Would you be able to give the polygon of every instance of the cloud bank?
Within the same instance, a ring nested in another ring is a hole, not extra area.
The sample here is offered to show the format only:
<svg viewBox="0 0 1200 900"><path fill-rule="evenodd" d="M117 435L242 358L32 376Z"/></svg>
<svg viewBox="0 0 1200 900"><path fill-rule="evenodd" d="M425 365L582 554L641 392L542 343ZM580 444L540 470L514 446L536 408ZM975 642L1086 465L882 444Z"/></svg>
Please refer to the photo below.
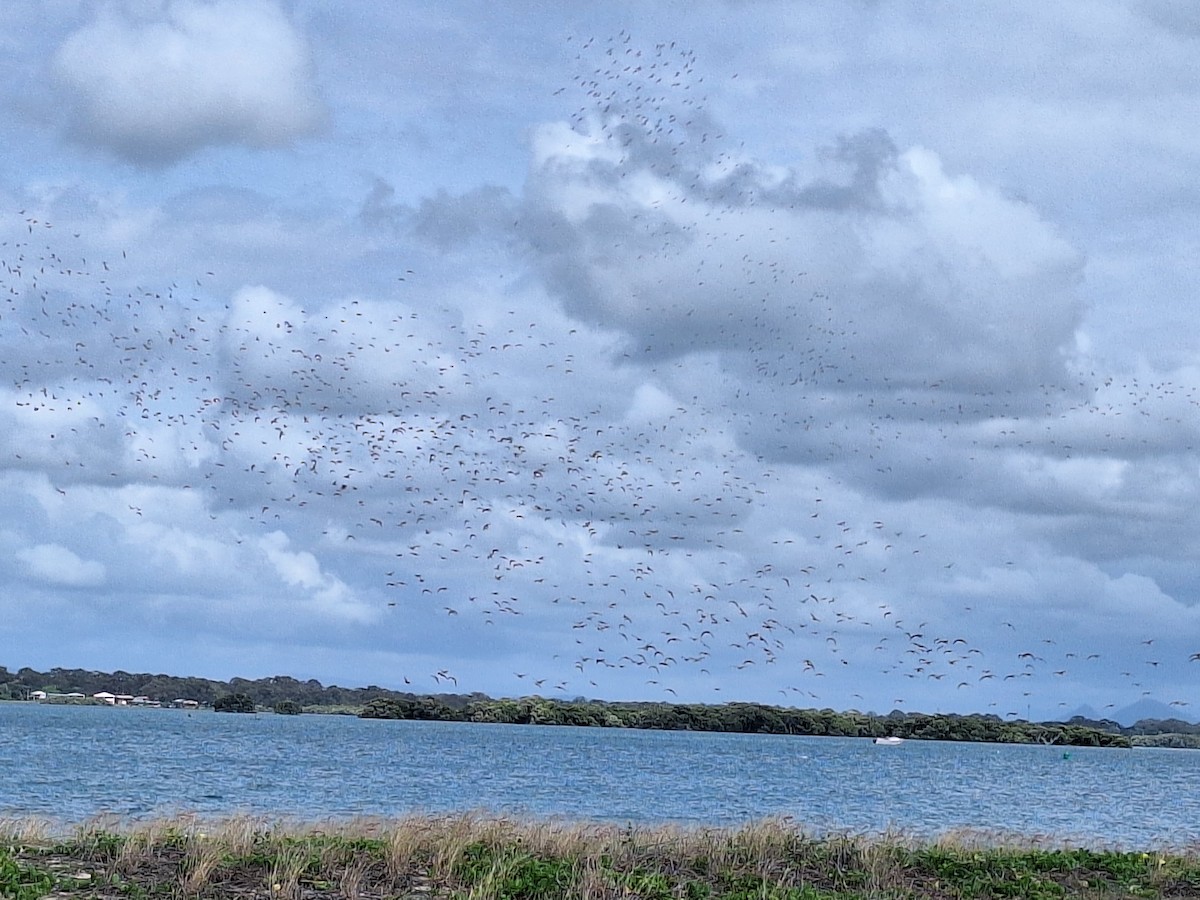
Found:
<svg viewBox="0 0 1200 900"><path fill-rule="evenodd" d="M210 101L204 47L232 45L206 4L107 7L90 25L66 15L6 71L44 72L49 60L89 59L79 35L108 30L130 60L163 68L163 47L178 43L188 96L151 105L145 121L180 119L205 131L140 160L89 118L83 76L64 80L78 140L105 151L83 158L38 117L7 119L16 175L0 174L10 213L0 217L0 558L2 619L30 664L298 675L331 680L526 693L990 711L1013 717L1154 698L1183 705L1198 674L1199 394L1190 221L1197 153L1178 128L1200 92L1186 27L1157 6L1037 9L999 4L916 19L897 6L815 9L800 29L768 3L727 22L701 4L693 22L637 10L646 34L630 34L631 6L568 7L519 21L486 4L422 15L354 5L331 11L303 1L284 7L249 5L236 31L244 46L293 46L303 63L277 78L214 80L256 112L230 132L229 103ZM263 83L284 98L270 113L309 123L315 70L333 128L298 152L246 153L268 134L298 136L262 111ZM1002 27L980 31L980 20L1027 23L1018 42ZM1127 36L1141 52L1108 55Z"/></svg>
<svg viewBox="0 0 1200 900"><path fill-rule="evenodd" d="M53 68L71 105L70 132L76 141L105 149L134 165L161 166L173 164L208 146L237 145L258 149L284 147L319 130L325 114L316 89L311 58L304 39L276 4L262 0L173 0L158 15L136 16L106 5L96 19L68 36L54 56Z"/></svg>

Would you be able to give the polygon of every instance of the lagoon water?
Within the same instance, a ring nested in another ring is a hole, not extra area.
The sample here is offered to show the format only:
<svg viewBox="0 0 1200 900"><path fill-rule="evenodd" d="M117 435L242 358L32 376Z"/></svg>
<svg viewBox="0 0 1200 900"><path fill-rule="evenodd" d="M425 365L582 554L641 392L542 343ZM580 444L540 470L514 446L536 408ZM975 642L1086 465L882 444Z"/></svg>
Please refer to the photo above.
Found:
<svg viewBox="0 0 1200 900"><path fill-rule="evenodd" d="M1200 751L1069 749L1054 747L909 741L897 747L880 747L865 739L799 737L363 720L342 716L282 716L0 703L0 816L38 816L69 824L103 813L134 820L187 811L215 817L245 812L278 819L322 819L478 810L504 814L627 822L731 825L766 816L787 816L815 831L871 833L894 829L925 837L964 827L1048 837L1051 842L1132 848L1177 847L1200 842Z"/></svg>

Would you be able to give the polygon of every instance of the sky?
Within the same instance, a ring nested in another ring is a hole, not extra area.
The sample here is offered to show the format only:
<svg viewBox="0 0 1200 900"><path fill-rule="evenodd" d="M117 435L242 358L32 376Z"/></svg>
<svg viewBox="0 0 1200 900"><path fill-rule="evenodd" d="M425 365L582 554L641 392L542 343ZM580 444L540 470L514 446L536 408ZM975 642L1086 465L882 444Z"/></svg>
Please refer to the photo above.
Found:
<svg viewBox="0 0 1200 900"><path fill-rule="evenodd" d="M1183 0L1026 2L348 3L259 0L11 1L0 6L0 102L0 663L230 678L278 675L407 690L943 712L1049 717L1155 700L1188 719L1200 674L1200 308L1199 7Z"/></svg>

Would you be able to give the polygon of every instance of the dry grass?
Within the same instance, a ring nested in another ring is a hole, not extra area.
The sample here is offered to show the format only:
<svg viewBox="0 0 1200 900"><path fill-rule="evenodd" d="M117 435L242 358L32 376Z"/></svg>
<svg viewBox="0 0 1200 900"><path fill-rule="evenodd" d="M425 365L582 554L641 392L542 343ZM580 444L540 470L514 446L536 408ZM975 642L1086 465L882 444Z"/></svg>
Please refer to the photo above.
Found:
<svg viewBox="0 0 1200 900"><path fill-rule="evenodd" d="M54 832L54 824L51 820L37 817L16 817L0 816L0 842L11 845L33 844L46 842Z"/></svg>
<svg viewBox="0 0 1200 900"><path fill-rule="evenodd" d="M199 895L210 882L214 873L220 865L223 855L221 848L213 844L200 844L189 847L180 869L180 886L183 894L190 897ZM123 861L121 872L132 875L139 870L136 859L131 857Z"/></svg>
<svg viewBox="0 0 1200 900"><path fill-rule="evenodd" d="M56 873L72 873L72 895L106 900L132 894L191 898L242 897L247 898L372 900L388 897L524 898L565 897L599 900L640 897L662 900L678 897L824 897L890 898L921 897L1200 896L1200 861L1194 853L1163 855L1079 851L1031 839L1007 844L1002 835L970 830L950 832L934 841L919 841L898 833L870 838L858 835L811 835L788 819L770 819L731 829L521 820L472 813L455 815L313 823L278 821L244 815L213 821L185 815L128 826L110 818L94 819L63 835L42 819L0 820L0 841L17 849L18 861Z"/></svg>

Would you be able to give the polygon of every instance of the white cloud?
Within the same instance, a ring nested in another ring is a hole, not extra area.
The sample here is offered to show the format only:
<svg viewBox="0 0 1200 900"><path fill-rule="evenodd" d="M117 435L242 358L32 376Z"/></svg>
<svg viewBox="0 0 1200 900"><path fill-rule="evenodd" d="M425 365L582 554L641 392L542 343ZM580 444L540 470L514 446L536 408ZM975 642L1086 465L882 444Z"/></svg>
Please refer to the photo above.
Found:
<svg viewBox="0 0 1200 900"><path fill-rule="evenodd" d="M56 53L53 68L74 101L73 136L84 143L96 144L135 164L162 165L173 163L207 146L237 144L260 148L282 146L311 133L321 124L323 112L312 78L312 68L305 42L274 3L236 0L206 3L195 0L176 0L166 6L160 18L132 18L107 7L96 20L70 35Z"/></svg>
<svg viewBox="0 0 1200 900"><path fill-rule="evenodd" d="M24 566L28 576L45 584L69 587L93 587L102 584L105 579L105 567L99 562L83 560L69 549L58 544L40 544L18 550L16 554L18 559Z"/></svg>
<svg viewBox="0 0 1200 900"><path fill-rule="evenodd" d="M1073 346L1084 308L1077 293L1083 257L1033 208L967 175L948 175L936 153L918 146L899 153L888 135L876 128L840 140L815 173L769 165L721 149L698 150L683 136L663 163L653 116L588 121L583 134L549 126L535 135L534 166L527 196L527 233L550 286L574 314L625 332L644 358L654 361L712 348L730 355L727 366L757 366L770 351L785 361L788 377L826 383L921 385L947 380L962 390L1029 390L1064 378L1065 348ZM833 300L812 303L813 291Z"/></svg>
<svg viewBox="0 0 1200 900"><path fill-rule="evenodd" d="M300 589L304 594L298 601L307 612L336 621L358 624L369 623L377 618L378 611L358 601L353 592L341 579L322 571L320 563L314 555L305 551L296 552L289 549L289 539L284 533L276 531L264 535L259 541L259 546L278 578L289 587Z"/></svg>
<svg viewBox="0 0 1200 900"><path fill-rule="evenodd" d="M6 469L0 564L20 602L64 611L9 644L66 654L95 640L168 659L177 673L215 666L223 640L249 648L224 659L288 671L367 681L401 672L432 689L431 673L452 664L463 685L498 693L529 689L509 672L529 670L592 696L656 696L658 679L694 699L779 698L779 687L814 689L786 660L825 660L821 705L888 704L908 640L892 623L970 639L998 677L967 693L904 670L908 702L990 709L1025 646L1038 644L1049 705L1086 693L1098 705L1138 693L1115 671L1148 669L1141 641L1160 633L1163 685L1183 684L1197 620L1175 607L1195 596L1199 506L1194 256L1195 148L1185 129L1200 84L1176 4L1074 6L996 5L913 18L898 7L818 11L793 32L770 4L739 18L643 16L628 47L607 47L605 22L581 32L569 11L515 19L488 5L426 15L377 6L112 0L97 14L16 1L2 34L29 34L0 63L29 110L5 119L14 156L0 189L17 215L1 221L0 469ZM205 154L166 173L152 170L206 146L272 146L308 133L319 116L307 57L309 40L336 129L298 154ZM84 162L50 141L45 118L67 105L76 137L145 167ZM96 571L64 551L100 561L104 591L37 584L34 572ZM682 651L659 673L619 658L631 637ZM750 629L769 639L780 664L737 668ZM36 79L53 63L72 104L44 104ZM1049 674L1101 652L1071 695ZM630 14L620 4L587 13L611 21ZM599 34L590 52L561 36Z"/></svg>

